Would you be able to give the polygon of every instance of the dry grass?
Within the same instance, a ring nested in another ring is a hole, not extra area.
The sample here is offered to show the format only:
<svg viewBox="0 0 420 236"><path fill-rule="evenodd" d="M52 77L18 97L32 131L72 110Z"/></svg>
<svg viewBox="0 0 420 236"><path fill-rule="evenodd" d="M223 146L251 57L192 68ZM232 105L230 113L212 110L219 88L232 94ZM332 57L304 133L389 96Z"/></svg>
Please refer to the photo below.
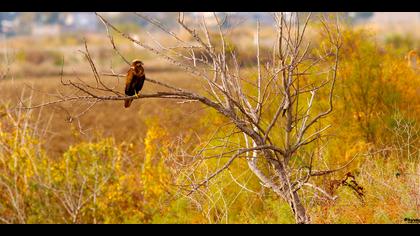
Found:
<svg viewBox="0 0 420 236"><path fill-rule="evenodd" d="M170 131L173 138L185 132L190 132L192 128L203 114L204 111L198 103L190 103L178 104L176 100L146 99L144 100L136 100L129 109L125 109L121 101L99 103L93 107L93 109L80 118L81 129L84 134L77 132L79 128L77 122L70 123L67 121L68 113L62 109L67 109L70 113L77 112L76 104L65 104L58 106L49 106L37 110L42 113L41 126L48 126L49 135L47 143L45 144L48 150L57 154L65 151L71 145L83 140L89 140L100 134L105 137L115 137L118 142L132 142L141 146L147 130L146 121L150 119L159 119L159 123ZM0 89L2 92L1 101L13 104L17 104L23 90L28 97L33 91L33 104L38 104L52 99L47 93L55 93L57 89L64 88L60 83L60 77L37 77L23 79L5 80L0 82ZM198 85L195 83L195 79L181 72L148 72L147 76L159 80L178 85L188 89L199 89ZM115 82L116 78L104 78L105 81L114 84L118 84L118 88L122 93L124 89L124 81ZM155 85L146 83L142 91L147 93L158 89ZM84 79L91 79L88 75L81 78ZM74 79L74 77L64 77L64 79Z"/></svg>

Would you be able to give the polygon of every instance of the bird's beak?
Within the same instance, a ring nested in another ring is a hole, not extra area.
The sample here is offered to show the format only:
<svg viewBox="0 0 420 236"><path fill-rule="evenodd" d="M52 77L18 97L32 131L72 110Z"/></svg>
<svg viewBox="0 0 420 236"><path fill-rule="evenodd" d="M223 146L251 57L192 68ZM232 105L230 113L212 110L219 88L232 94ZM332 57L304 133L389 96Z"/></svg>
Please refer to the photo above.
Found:
<svg viewBox="0 0 420 236"><path fill-rule="evenodd" d="M129 67L132 69L135 69L135 67L133 66Z"/></svg>

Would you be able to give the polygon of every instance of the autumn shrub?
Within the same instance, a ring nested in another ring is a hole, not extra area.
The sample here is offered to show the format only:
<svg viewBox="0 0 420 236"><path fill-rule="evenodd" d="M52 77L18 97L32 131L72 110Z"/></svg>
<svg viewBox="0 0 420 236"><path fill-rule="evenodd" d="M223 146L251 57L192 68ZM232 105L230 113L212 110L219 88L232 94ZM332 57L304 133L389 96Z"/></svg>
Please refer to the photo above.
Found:
<svg viewBox="0 0 420 236"><path fill-rule="evenodd" d="M164 130L155 123L151 124L145 140L145 158L139 158L140 154L130 149L131 144L116 144L113 138L99 138L95 141L87 142L81 142L68 148L61 157L51 157L47 155L36 131L32 129L33 120L30 113L19 113L20 115L7 114L7 117L0 120L0 168L2 172L0 176L0 220L4 223L132 223L151 222L155 214L161 214L167 203L167 195L166 188L169 183L169 174L164 165L165 147L161 145L165 137Z"/></svg>
<svg viewBox="0 0 420 236"><path fill-rule="evenodd" d="M335 110L331 120L335 125L332 132L333 136L329 138L329 145L324 153L327 163L332 166L339 166L338 163L344 163L355 156L355 160L347 168L319 181L326 183L325 188L333 181L339 179L348 171L354 174L358 183L365 189L364 203L358 199L357 195L352 189L345 187L339 187L335 193L338 197L335 203L321 200L312 208L315 223L404 223L404 217L418 218L417 203L420 192L418 190L418 177L419 157L418 148L420 144L418 136L419 128L419 103L418 89L420 81L415 72L407 66L406 60L401 54L401 46L392 47L380 43L372 32L364 30L347 30L344 34L345 41L341 57L342 61L340 67Z"/></svg>
<svg viewBox="0 0 420 236"><path fill-rule="evenodd" d="M408 67L404 58L400 56L394 49L384 47L378 44L373 34L365 30L361 30L353 31L349 30L344 33L345 41L341 57L342 61L340 67L340 80L338 81L337 96L338 99L336 113L342 114L336 116L339 120L339 126L345 128L353 130L352 132L345 132L355 134L354 131L357 131L359 135L363 136L364 141L375 144L384 143L390 135L386 133L390 127L392 117L396 109L409 116L418 113L419 109L418 88L420 82L417 75ZM342 119L345 113L349 119Z"/></svg>
<svg viewBox="0 0 420 236"><path fill-rule="evenodd" d="M46 217L49 212L49 208L43 208L43 201L46 197L39 180L40 173L45 173L48 169L48 162L40 141L30 122L30 113L20 113L14 114L8 113L4 116L0 118L0 169L1 173L0 178L0 220L4 223L24 223L31 222L37 218Z"/></svg>

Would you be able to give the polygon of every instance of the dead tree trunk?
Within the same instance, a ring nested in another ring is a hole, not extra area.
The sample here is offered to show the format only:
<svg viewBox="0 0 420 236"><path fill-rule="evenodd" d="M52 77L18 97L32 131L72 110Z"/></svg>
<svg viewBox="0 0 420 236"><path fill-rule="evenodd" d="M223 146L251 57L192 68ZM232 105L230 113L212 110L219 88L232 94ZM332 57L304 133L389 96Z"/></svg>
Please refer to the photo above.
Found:
<svg viewBox="0 0 420 236"><path fill-rule="evenodd" d="M147 83L154 83L167 91L135 96L122 96L120 92L104 85L86 46L85 55L88 59L97 83L96 87L78 82L68 81L62 84L74 88L79 96L58 94L61 99L34 107L78 100L98 101L158 98L197 101L215 110L228 119L243 139L232 146L228 136L224 148L216 158L229 157L226 162L200 182L193 182L187 195L191 195L199 188L209 183L239 157L244 157L249 168L264 186L271 189L288 203L297 223L309 223L310 219L298 190L305 186L309 186L323 194L327 193L310 182L311 177L328 174L340 169L320 171L313 170L313 151L309 150L306 156L303 151L308 145L321 138L324 131L329 128L330 124L321 126L320 121L333 111L333 95L337 73L341 43L341 36L337 17L318 16L321 27L313 27L323 38L318 45L311 45L312 40L305 38L305 33L310 26L311 14L306 15L295 13L277 13L273 15L275 23L273 35L276 35L270 56L260 56L260 26L258 22L255 36L256 42L256 78L245 74L240 63L241 54L226 43L226 31L224 27L227 17L222 21L218 15L214 13L215 26L210 27L203 16L201 22L188 20L182 12L178 15L179 28L191 36L187 41L156 20L139 13L135 13L167 34L173 41L173 45L165 46L153 39L154 45L134 39L126 32L121 31L99 14L96 14L106 27L110 41L114 49L125 61L129 61L118 50L112 37L111 30L135 44L164 59L198 78L195 82L202 83L205 91L191 91L155 80L146 77ZM328 105L314 108L315 98L328 100ZM297 158L302 158L297 166L290 163ZM203 155L204 151L199 151L195 156ZM201 162L208 158L195 158ZM270 166L263 170L261 166ZM226 147L231 148L225 152Z"/></svg>

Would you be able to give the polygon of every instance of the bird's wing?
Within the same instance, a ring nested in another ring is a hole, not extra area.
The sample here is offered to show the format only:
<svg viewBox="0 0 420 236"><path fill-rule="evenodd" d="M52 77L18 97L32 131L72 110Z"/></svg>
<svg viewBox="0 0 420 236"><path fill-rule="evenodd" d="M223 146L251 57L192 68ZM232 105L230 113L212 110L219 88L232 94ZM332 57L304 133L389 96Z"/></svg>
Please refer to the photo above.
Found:
<svg viewBox="0 0 420 236"><path fill-rule="evenodd" d="M133 81L134 74L131 68L127 73L126 80L125 91L126 95L129 91L131 87L131 85Z"/></svg>

